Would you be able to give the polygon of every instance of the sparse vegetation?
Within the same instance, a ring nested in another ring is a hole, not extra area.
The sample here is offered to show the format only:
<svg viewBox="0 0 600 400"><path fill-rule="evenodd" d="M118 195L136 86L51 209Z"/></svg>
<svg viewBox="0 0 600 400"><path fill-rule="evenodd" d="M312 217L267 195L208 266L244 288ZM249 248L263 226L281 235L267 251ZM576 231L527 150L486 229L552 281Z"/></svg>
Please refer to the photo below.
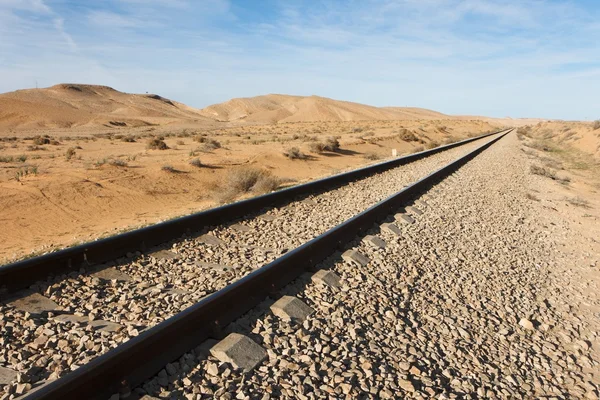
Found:
<svg viewBox="0 0 600 400"><path fill-rule="evenodd" d="M595 130L600 129L600 120L597 120L592 123L592 129Z"/></svg>
<svg viewBox="0 0 600 400"><path fill-rule="evenodd" d="M203 166L202 162L201 161L199 158L195 158L189 161L190 166L191 165L199 168Z"/></svg>
<svg viewBox="0 0 600 400"><path fill-rule="evenodd" d="M0 163L10 163L14 162L14 157L12 156L0 156Z"/></svg>
<svg viewBox="0 0 600 400"><path fill-rule="evenodd" d="M126 135L128 136L124 136L120 139L124 142L133 143L137 141L133 135Z"/></svg>
<svg viewBox="0 0 600 400"><path fill-rule="evenodd" d="M15 180L20 182L22 178L28 175L37 175L38 171L38 167L36 166L28 166L20 168L15 173Z"/></svg>
<svg viewBox="0 0 600 400"><path fill-rule="evenodd" d="M228 202L245 193L252 192L259 194L270 192L277 189L281 185L282 181L278 178L273 176L271 172L267 170L250 167L241 167L230 170L226 179L221 186L221 190L217 195L219 202Z"/></svg>
<svg viewBox="0 0 600 400"><path fill-rule="evenodd" d="M530 170L530 172L536 175L543 176L549 178L558 182L562 184L566 184L570 182L572 180L568 177L559 177L553 170L536 165L531 165Z"/></svg>
<svg viewBox="0 0 600 400"><path fill-rule="evenodd" d="M128 165L126 161L119 159L114 159L109 161L109 164L116 167L127 167Z"/></svg>
<svg viewBox="0 0 600 400"><path fill-rule="evenodd" d="M330 152L336 152L340 150L340 144L337 138L333 137L329 137L322 142L314 142L310 144L310 150L315 153Z"/></svg>
<svg viewBox="0 0 600 400"><path fill-rule="evenodd" d="M31 145L27 147L28 152L29 151L42 151L47 149L41 146L35 145Z"/></svg>
<svg viewBox="0 0 600 400"><path fill-rule="evenodd" d="M158 138L154 138L149 141L147 145L147 149L154 150L164 150L169 149L169 148L166 143L162 139Z"/></svg>
<svg viewBox="0 0 600 400"><path fill-rule="evenodd" d="M33 143L36 145L41 145L50 144L51 140L49 136L37 136L33 138Z"/></svg>
<svg viewBox="0 0 600 400"><path fill-rule="evenodd" d="M401 140L408 142L419 142L420 140L414 133L405 128L399 129L398 138Z"/></svg>
<svg viewBox="0 0 600 400"><path fill-rule="evenodd" d="M183 140L179 140L175 143L178 145L185 145L185 142Z"/></svg>
<svg viewBox="0 0 600 400"><path fill-rule="evenodd" d="M70 160L74 157L76 153L76 149L73 147L69 147L71 148L68 148L65 154L66 160Z"/></svg>
<svg viewBox="0 0 600 400"><path fill-rule="evenodd" d="M431 141L425 144L425 148L428 149L432 149L440 146L440 143L434 140Z"/></svg>
<svg viewBox="0 0 600 400"><path fill-rule="evenodd" d="M420 152L425 150L425 147L422 145L421 145L414 147L413 150L414 153Z"/></svg>
<svg viewBox="0 0 600 400"><path fill-rule="evenodd" d="M565 198L566 201L572 205L583 208L591 208L589 202L586 200L578 196L574 196L576 197L569 197Z"/></svg>
<svg viewBox="0 0 600 400"><path fill-rule="evenodd" d="M286 157L293 160L298 159L302 160L307 159L307 155L303 153L297 147L293 147L284 151L283 154Z"/></svg>
<svg viewBox="0 0 600 400"><path fill-rule="evenodd" d="M363 156L364 159L369 160L373 160L371 161L382 159L380 158L382 157L375 153L365 153Z"/></svg>
<svg viewBox="0 0 600 400"><path fill-rule="evenodd" d="M161 168L161 170L166 172L173 173L177 172L175 168L170 165L163 165Z"/></svg>

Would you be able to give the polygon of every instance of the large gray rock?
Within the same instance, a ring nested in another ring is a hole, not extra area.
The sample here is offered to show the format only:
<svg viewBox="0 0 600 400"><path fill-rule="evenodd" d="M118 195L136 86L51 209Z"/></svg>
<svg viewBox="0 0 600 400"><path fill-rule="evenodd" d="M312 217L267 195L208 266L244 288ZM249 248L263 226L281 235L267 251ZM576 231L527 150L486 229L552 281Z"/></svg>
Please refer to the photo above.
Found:
<svg viewBox="0 0 600 400"><path fill-rule="evenodd" d="M9 303L19 310L27 312L31 314L42 314L40 313L55 311L60 309L59 305L50 299L45 297L38 293L33 293L15 300Z"/></svg>

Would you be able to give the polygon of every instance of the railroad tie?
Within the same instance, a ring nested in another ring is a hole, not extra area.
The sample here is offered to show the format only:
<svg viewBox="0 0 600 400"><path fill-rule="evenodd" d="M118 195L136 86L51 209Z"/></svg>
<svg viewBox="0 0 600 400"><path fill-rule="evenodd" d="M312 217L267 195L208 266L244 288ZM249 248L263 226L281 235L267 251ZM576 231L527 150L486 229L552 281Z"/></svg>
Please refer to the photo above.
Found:
<svg viewBox="0 0 600 400"><path fill-rule="evenodd" d="M399 236L403 235L399 227L393 223L385 223L381 225L381 230L382 232L386 232L395 236Z"/></svg>
<svg viewBox="0 0 600 400"><path fill-rule="evenodd" d="M259 365L263 360L267 358L267 353L262 347L246 336L236 333L231 333L224 339L219 342L210 349L210 353L216 358L222 362L231 363L234 367L243 369L245 372L249 372Z"/></svg>
<svg viewBox="0 0 600 400"><path fill-rule="evenodd" d="M270 306L270 308L273 314L284 320L291 321L293 320L302 322L309 316L314 313L314 309L296 297L290 296L284 296Z"/></svg>
<svg viewBox="0 0 600 400"><path fill-rule="evenodd" d="M403 213L398 213L394 215L395 220L402 223L407 224L412 224L415 222L414 218L407 214Z"/></svg>
<svg viewBox="0 0 600 400"><path fill-rule="evenodd" d="M311 276L311 281L337 289L341 288L340 278L335 272L328 270L319 270Z"/></svg>
<svg viewBox="0 0 600 400"><path fill-rule="evenodd" d="M348 250L342 254L342 259L347 262L362 267L366 266L370 261L370 259L366 256L356 250Z"/></svg>
<svg viewBox="0 0 600 400"><path fill-rule="evenodd" d="M362 241L367 244L374 247L382 249L386 247L386 243L384 240L377 236L372 235L368 235L364 237Z"/></svg>

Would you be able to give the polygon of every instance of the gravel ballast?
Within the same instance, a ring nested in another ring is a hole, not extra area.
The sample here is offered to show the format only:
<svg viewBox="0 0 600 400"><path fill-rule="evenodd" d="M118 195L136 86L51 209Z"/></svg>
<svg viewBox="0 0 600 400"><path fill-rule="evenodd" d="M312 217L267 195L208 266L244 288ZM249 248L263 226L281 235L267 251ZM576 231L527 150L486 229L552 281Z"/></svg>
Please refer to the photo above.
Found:
<svg viewBox="0 0 600 400"><path fill-rule="evenodd" d="M346 186L267 211L266 215L253 216L237 222L236 226L219 226L205 233L212 239L194 238L176 241L168 246L167 250L151 255L132 254L129 260L113 264L113 274L95 273L85 270L34 285L32 289L58 304L57 311L34 314L19 310L10 304L0 304L0 327L2 331L0 354L0 367L8 368L7 376L18 373L9 385L0 382L0 392L12 396L25 393L43 381L59 377L139 334L143 329L153 326L276 258L286 251L306 242L404 187L490 140L486 138L352 183ZM73 315L73 318L55 318L61 314ZM102 329L107 323L112 323L110 330Z"/></svg>
<svg viewBox="0 0 600 400"><path fill-rule="evenodd" d="M526 199L528 160L519 152L516 136L512 133L460 169L456 175L432 190L414 223L401 225L402 237L376 229L367 233L385 239L386 247L374 246L358 238L350 245L370 260L364 268L343 260L339 252L321 265L340 275L340 288L324 285L304 277L284 288L282 295L296 296L316 311L301 322L286 321L268 311L274 298L232 324L230 331L246 335L266 350L269 358L247 375L207 354L208 342L169 366L158 376L133 391L161 398L201 399L206 398L294 398L305 399L328 398L520 398L598 398L599 361L590 349L598 344L598 297L588 291L599 289L572 278L577 267L563 255L557 233L540 225L538 206ZM565 274L570 285L565 287Z"/></svg>

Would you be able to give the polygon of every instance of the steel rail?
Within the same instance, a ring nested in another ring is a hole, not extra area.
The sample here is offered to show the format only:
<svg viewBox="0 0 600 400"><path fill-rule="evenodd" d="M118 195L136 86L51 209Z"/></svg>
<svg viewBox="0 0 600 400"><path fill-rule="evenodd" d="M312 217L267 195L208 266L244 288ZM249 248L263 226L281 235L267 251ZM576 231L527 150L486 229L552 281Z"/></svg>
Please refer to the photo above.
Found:
<svg viewBox="0 0 600 400"><path fill-rule="evenodd" d="M288 202L296 197L320 192L377 173L381 172L422 159L434 154L478 140L507 130L503 130L468 139L410 155L295 186L271 193L207 210L84 244L9 264L0 267L0 299L8 297L14 292L28 287L37 281L44 280L50 276L64 274L79 270L81 266L98 264L125 256L128 252L143 251L190 233L200 231L206 227L219 225L259 211L266 207Z"/></svg>
<svg viewBox="0 0 600 400"><path fill-rule="evenodd" d="M304 272L314 269L316 265L376 223L382 220L399 207L417 196L425 189L447 176L513 130L509 130L460 158L441 168L330 230L224 288L112 350L65 376L41 388L26 398L31 400L78 399L105 399L125 388L135 388L160 371L166 364L175 360L209 338L216 337L225 326L241 316Z"/></svg>

